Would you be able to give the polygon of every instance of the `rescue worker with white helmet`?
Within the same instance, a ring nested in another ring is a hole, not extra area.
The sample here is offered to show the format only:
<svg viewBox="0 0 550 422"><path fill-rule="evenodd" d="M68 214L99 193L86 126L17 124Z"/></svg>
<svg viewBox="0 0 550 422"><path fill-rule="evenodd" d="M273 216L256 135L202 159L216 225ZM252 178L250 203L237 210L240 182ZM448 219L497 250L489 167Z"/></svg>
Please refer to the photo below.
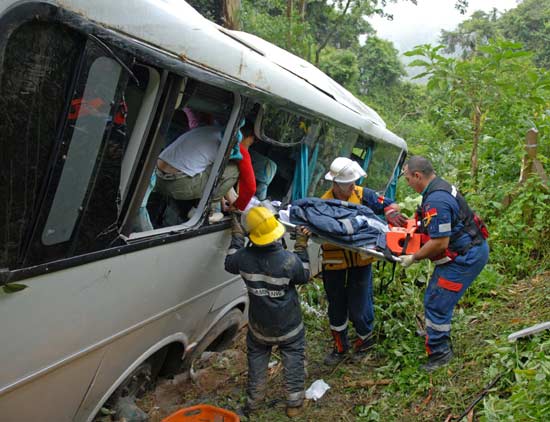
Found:
<svg viewBox="0 0 550 422"><path fill-rule="evenodd" d="M356 338L353 343L353 357L359 360L374 343L373 330L374 317L372 275L371 266L372 258L327 243L322 245L323 255L323 282L327 297L329 322L333 340L333 349L324 360L325 365L336 365L345 358L350 348L348 337L348 320L351 320L355 330ZM356 204L366 205L378 214L384 213L388 222L396 226L406 225L406 219L399 211L399 207L391 199L379 195L373 190L357 186L355 182L367 174L357 162L345 157L334 158L325 179L332 182L332 187L320 198L325 199L336 199Z"/></svg>
<svg viewBox="0 0 550 422"><path fill-rule="evenodd" d="M264 207L253 207L245 215L244 224L252 244L244 248L244 232L234 213L232 219L232 239L225 261L225 268L228 272L241 275L247 287L249 299L247 346L248 372L247 399L244 411L245 415L258 409L265 398L267 383L267 373L272 347L277 344L283 360L285 382L287 397L287 415L292 418L300 413L304 399L305 367L305 333L298 294L294 285L307 283L310 276L307 248L307 236L299 234L294 245L295 253L285 250L279 240L285 232L284 226L277 220L271 211Z"/></svg>

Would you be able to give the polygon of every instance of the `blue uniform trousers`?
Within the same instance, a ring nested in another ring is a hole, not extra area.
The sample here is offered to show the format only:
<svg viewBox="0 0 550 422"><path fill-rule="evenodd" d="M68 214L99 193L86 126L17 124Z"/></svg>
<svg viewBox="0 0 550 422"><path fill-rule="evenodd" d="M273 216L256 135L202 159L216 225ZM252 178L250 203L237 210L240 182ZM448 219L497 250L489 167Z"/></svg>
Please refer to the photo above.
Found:
<svg viewBox="0 0 550 422"><path fill-rule="evenodd" d="M366 266L350 268L341 270L323 270L323 282L327 297L328 303L328 313L331 330L340 332L346 330L349 317L352 323L358 336L364 338L371 334L373 329L374 315L373 292L372 273L371 264Z"/></svg>
<svg viewBox="0 0 550 422"><path fill-rule="evenodd" d="M484 241L481 245L473 247L464 255L458 255L454 261L436 267L432 275L424 296L425 319L426 325L426 349L429 355L435 353L444 353L450 349L451 345L450 339L451 321L454 309L459 300L481 271L488 261L489 251L488 244Z"/></svg>

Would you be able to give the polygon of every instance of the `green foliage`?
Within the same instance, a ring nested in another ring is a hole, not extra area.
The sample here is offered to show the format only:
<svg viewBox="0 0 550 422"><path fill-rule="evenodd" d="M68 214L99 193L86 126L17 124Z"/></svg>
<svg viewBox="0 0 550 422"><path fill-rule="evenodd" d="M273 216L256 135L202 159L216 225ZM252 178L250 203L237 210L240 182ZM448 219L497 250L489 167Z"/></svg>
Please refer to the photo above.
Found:
<svg viewBox="0 0 550 422"><path fill-rule="evenodd" d="M315 40L311 32L311 28L309 22L293 11L289 18L286 13L287 2L282 0L263 0L259 1L243 0L241 6L241 15L243 30L254 34L302 58L309 59L315 49Z"/></svg>
<svg viewBox="0 0 550 422"><path fill-rule="evenodd" d="M364 45L358 49L359 53L358 59L360 76L361 92L366 92L370 89L375 89L382 90L398 83L399 79L406 74L403 65L399 59L397 50L390 41L383 40L375 36L369 36Z"/></svg>
<svg viewBox="0 0 550 422"><path fill-rule="evenodd" d="M479 48L479 55L464 61L442 56L440 52L442 46L433 47L429 45L419 46L406 54L410 56L421 56L422 59L414 61L411 65L423 67L425 71L420 75L430 77L427 87L431 95L432 103L430 117L450 139L456 152L469 153L463 155L464 162L455 162L460 171L462 166L468 166L471 174L471 187L476 190L479 185L496 183L502 184L503 180L494 178L495 166L501 167L499 155L507 149L509 155L504 159L505 174L509 181L517 178L511 166L517 166L522 154L521 147L522 133L526 128L525 121L535 125L537 121L543 121L548 125L545 110L550 99L549 80L548 73L535 67L530 60L530 54L521 49L521 45L504 40L493 40L487 45ZM518 79L518 73L524 76ZM488 179L482 180L486 174Z"/></svg>
<svg viewBox="0 0 550 422"><path fill-rule="evenodd" d="M376 0L354 0L289 2L281 0L262 0L258 1L242 0L241 15L243 30L253 33L315 64L326 73L353 93L361 89L375 90L397 84L398 80L405 72L398 58L398 52L389 41L382 40L374 36L374 31L364 17L376 14L384 14L382 7L387 3ZM368 35L365 46L360 46L359 38Z"/></svg>
<svg viewBox="0 0 550 422"><path fill-rule="evenodd" d="M498 11L494 9L488 13L481 11L474 12L470 18L460 23L456 29L451 31L441 30L440 42L446 46L445 52L450 54L459 53L463 59L476 55L480 46L486 45L490 39L496 38L499 34L499 30L497 26Z"/></svg>
<svg viewBox="0 0 550 422"><path fill-rule="evenodd" d="M539 179L534 178L529 180L525 187L519 192L505 212L500 212L496 215L487 214L493 223L491 228L492 234L490 244L493 250L492 256L495 264L508 273L519 278L537 273L537 269L545 269L539 264L544 263L548 264L550 260L550 246L547 240L550 235L550 194Z"/></svg>
<svg viewBox="0 0 550 422"><path fill-rule="evenodd" d="M497 341L488 341L494 351L493 363L487 370L488 374L504 373L505 392L499 395L493 394L484 400L482 421L513 420L545 420L550 412L550 402L548 394L550 390L550 334L543 335L529 339L520 339L517 343L507 344Z"/></svg>
<svg viewBox="0 0 550 422"><path fill-rule="evenodd" d="M221 25L222 23L222 11L221 4L219 0L187 0L187 3L197 10L198 12L206 18L217 23Z"/></svg>
<svg viewBox="0 0 550 422"><path fill-rule="evenodd" d="M547 2L536 0L524 0L516 7L501 15L494 9L489 12L477 11L472 14L470 18L460 23L456 29L448 31L442 30L440 40L445 46L445 52L453 54L458 53L464 59L480 54L480 47L489 44L491 39L503 37L511 41L522 43L526 51L532 51L535 56L534 60L537 66L547 68L550 64L550 47L548 40L550 29L548 22L550 18L550 6Z"/></svg>
<svg viewBox="0 0 550 422"><path fill-rule="evenodd" d="M27 285L18 283L9 283L2 286L2 292L6 294L16 293L25 289L28 287Z"/></svg>
<svg viewBox="0 0 550 422"><path fill-rule="evenodd" d="M320 69L340 84L347 87L353 91L359 78L359 69L356 55L351 50L342 50L329 47L324 50L320 58L319 65Z"/></svg>
<svg viewBox="0 0 550 422"><path fill-rule="evenodd" d="M548 2L536 0L524 0L515 8L506 13L497 22L499 28L503 36L513 41L520 42L524 45L526 50L531 51L535 54L535 62L539 67L550 68L550 45L547 40L550 35L550 27L548 24L550 17L550 5Z"/></svg>

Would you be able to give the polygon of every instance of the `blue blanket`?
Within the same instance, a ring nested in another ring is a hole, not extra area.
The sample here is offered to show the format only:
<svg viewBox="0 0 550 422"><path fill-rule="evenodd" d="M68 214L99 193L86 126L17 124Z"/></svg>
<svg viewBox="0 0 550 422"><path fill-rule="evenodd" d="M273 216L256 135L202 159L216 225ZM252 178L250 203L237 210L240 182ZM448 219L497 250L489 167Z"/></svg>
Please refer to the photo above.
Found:
<svg viewBox="0 0 550 422"><path fill-rule="evenodd" d="M386 249L385 232L382 227L387 227L385 222L381 219L368 207L334 199L326 200L315 198L304 198L292 202L290 210L290 223L297 225L305 226L314 233L330 242L331 240L337 243L346 244L353 247L362 246L372 248Z"/></svg>

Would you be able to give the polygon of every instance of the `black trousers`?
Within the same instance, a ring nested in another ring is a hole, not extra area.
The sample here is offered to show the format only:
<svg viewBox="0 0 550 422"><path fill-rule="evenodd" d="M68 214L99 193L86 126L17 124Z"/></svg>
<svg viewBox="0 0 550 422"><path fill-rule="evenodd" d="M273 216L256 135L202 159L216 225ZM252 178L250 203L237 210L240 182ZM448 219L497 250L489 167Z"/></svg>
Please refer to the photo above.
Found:
<svg viewBox="0 0 550 422"><path fill-rule="evenodd" d="M304 398L305 370L304 366L305 356L305 331L303 330L293 338L288 341L272 344L268 344L261 342L254 337L249 330L247 336L248 381L247 392L247 399L252 408L264 399L267 386L267 374L268 366L273 346L277 346L282 356L283 362L285 383L287 398L287 405L294 406L301 404Z"/></svg>

